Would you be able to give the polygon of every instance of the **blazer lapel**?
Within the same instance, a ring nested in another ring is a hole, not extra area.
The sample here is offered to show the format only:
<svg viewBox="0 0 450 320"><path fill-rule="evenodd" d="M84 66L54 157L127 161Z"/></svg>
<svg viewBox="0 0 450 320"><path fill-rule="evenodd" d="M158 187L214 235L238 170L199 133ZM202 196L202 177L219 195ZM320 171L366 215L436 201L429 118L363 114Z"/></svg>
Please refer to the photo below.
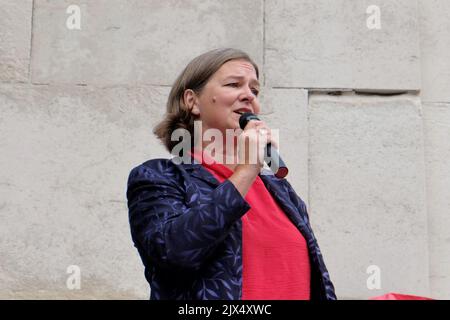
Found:
<svg viewBox="0 0 450 320"><path fill-rule="evenodd" d="M191 158L191 160L192 160L190 164L184 163L182 163L182 165L186 171L190 173L191 177L192 176L208 183L212 186L218 186L220 183L213 175L198 162L195 158Z"/></svg>

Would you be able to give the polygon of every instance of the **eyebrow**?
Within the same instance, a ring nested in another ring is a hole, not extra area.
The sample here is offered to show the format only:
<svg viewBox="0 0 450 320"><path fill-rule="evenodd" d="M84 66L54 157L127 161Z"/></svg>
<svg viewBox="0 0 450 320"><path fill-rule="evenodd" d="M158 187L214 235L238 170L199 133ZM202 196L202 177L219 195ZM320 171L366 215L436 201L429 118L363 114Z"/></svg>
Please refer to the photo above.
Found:
<svg viewBox="0 0 450 320"><path fill-rule="evenodd" d="M232 75L225 78L225 80L226 80L230 78L241 79L245 79L243 78L245 77L236 75ZM252 78L251 83L252 83L256 84L259 88L260 86L260 82L258 80L254 79L253 79Z"/></svg>

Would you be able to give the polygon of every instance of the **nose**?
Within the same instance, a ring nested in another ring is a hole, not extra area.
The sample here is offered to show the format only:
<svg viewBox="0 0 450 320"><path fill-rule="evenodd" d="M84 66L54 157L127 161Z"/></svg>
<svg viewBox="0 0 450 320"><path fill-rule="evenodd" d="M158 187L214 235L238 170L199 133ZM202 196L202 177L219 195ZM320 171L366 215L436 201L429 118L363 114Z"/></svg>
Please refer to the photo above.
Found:
<svg viewBox="0 0 450 320"><path fill-rule="evenodd" d="M243 89L241 90L244 90L240 93L239 98L239 100L242 104L242 102L247 103L251 106L249 106L253 111L253 113L258 114L259 114L261 110L258 99L255 99L258 97L252 92L251 88L247 87Z"/></svg>
<svg viewBox="0 0 450 320"><path fill-rule="evenodd" d="M250 87L245 87L244 86L243 91L239 97L239 100L242 101L247 101L251 103L252 103L255 98L255 96Z"/></svg>

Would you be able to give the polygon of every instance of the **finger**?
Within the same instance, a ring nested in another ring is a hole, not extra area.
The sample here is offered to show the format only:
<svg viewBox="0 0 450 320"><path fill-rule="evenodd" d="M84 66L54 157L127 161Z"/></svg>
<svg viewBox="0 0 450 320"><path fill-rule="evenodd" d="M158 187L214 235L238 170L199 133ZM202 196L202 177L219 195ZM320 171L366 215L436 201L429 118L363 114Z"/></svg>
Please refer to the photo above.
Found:
<svg viewBox="0 0 450 320"><path fill-rule="evenodd" d="M245 128L243 129L246 130L254 128L253 129L257 128L262 123L263 123L262 121L258 120L250 120L247 124Z"/></svg>
<svg viewBox="0 0 450 320"><path fill-rule="evenodd" d="M259 134L265 136L269 135L269 130L263 127L264 128L258 128L258 130Z"/></svg>
<svg viewBox="0 0 450 320"><path fill-rule="evenodd" d="M271 143L277 150L278 148L278 143L273 137L271 129L265 126L257 129L259 138L260 137L264 137L266 139L267 143Z"/></svg>

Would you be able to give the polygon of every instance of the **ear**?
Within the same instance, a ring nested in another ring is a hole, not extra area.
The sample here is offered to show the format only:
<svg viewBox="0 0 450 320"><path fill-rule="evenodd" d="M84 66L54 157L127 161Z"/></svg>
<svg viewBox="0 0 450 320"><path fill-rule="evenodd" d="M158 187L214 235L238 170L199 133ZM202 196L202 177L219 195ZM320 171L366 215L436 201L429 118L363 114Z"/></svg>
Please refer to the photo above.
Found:
<svg viewBox="0 0 450 320"><path fill-rule="evenodd" d="M198 98L195 92L191 89L186 89L183 96L184 102L189 111L190 109L191 111L191 113L198 116L199 114L200 116L200 110L198 104Z"/></svg>

